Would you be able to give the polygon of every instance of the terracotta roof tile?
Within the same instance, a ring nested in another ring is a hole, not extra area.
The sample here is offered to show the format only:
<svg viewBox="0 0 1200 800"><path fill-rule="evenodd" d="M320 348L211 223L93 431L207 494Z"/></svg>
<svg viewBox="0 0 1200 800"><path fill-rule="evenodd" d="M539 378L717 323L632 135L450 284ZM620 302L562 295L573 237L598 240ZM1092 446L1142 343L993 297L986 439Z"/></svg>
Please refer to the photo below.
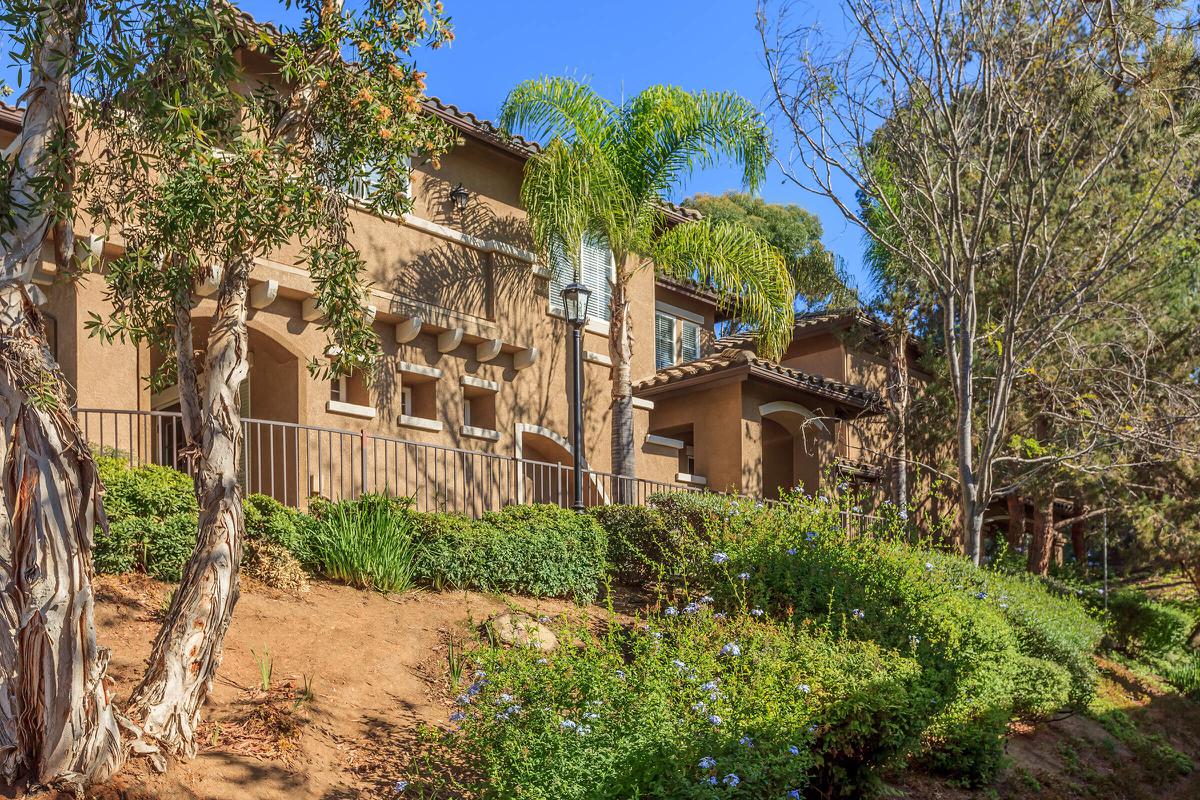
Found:
<svg viewBox="0 0 1200 800"><path fill-rule="evenodd" d="M730 347L699 360L678 364L658 371L654 375L635 384L634 389L635 394L659 387L664 387L690 379L738 368L745 368L762 378L787 383L799 389L864 409L874 410L880 406L882 401L878 393L859 386L850 385L760 358L746 348Z"/></svg>
<svg viewBox="0 0 1200 800"><path fill-rule="evenodd" d="M430 96L425 99L424 106L430 111L442 119L464 131L523 157L529 157L540 151L540 145L517 135L507 134L491 121L478 118L475 114L461 110L455 105L446 103L437 97Z"/></svg>
<svg viewBox="0 0 1200 800"><path fill-rule="evenodd" d="M828 323L848 321L854 321L872 328L878 328L878 323L859 309L851 308L836 308L818 311L797 313L795 317L793 337L800 331ZM755 333L739 333L722 337L716 341L714 346L718 348L727 347L747 348L753 346L755 342Z"/></svg>

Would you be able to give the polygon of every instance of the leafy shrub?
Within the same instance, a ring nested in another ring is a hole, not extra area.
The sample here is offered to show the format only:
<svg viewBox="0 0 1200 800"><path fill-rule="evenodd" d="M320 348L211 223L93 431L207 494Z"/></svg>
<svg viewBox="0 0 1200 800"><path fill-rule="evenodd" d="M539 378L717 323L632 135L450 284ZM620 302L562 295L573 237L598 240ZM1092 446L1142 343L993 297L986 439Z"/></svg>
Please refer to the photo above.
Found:
<svg viewBox="0 0 1200 800"><path fill-rule="evenodd" d="M417 576L434 585L520 593L542 596L572 596L582 602L591 602L597 595L606 568L606 538L603 530L592 517L553 505L507 506L503 511L486 513L479 521L453 514L415 514L417 534L422 546L417 563Z"/></svg>
<svg viewBox="0 0 1200 800"><path fill-rule="evenodd" d="M741 614L723 620L697 604L689 613L645 619L643 625L612 629L597 638L586 626L566 628L559 636L579 643L546 656L526 649L481 651L475 683L464 691L453 719L463 724L443 741L447 760L466 759L468 768L455 770L461 788L487 796L587 800L626 798L708 798L715 792L734 798L821 796L863 797L876 785L878 769L901 758L913 744L923 709L913 702L918 669L912 660L865 642L839 641L818 629L794 629Z"/></svg>
<svg viewBox="0 0 1200 800"><path fill-rule="evenodd" d="M319 572L329 578L362 588L371 588L384 592L405 592L414 585L419 545L414 539L412 521L406 514L398 513L389 497L366 496L356 501L347 501L331 504L323 508L308 543L312 563Z"/></svg>
<svg viewBox="0 0 1200 800"><path fill-rule="evenodd" d="M161 520L148 517L123 518L111 523L108 537L98 536L105 544L103 549L97 548L97 569L104 571L119 571L140 570L159 580L174 582L181 580L183 568L195 547L198 520L193 513L178 513Z"/></svg>
<svg viewBox="0 0 1200 800"><path fill-rule="evenodd" d="M721 519L708 519L708 534L727 549L710 553L707 582L726 604L765 609L768 614L803 624L809 620L910 655L921 665L921 688L928 693L928 723L923 732L927 761L976 785L988 781L1001 764L1006 727L1013 714L1042 715L1090 695L1095 674L1088 665L1100 632L1081 607L1036 585L979 570L963 558L915 547L888 535L847 539L835 505L794 498L756 521L751 532L723 533Z"/></svg>
<svg viewBox="0 0 1200 800"><path fill-rule="evenodd" d="M274 588L293 591L304 590L307 586L307 579L301 562L311 561L310 541L316 522L314 518L282 504L270 496L254 494L244 500L245 528L242 569L244 573Z"/></svg>
<svg viewBox="0 0 1200 800"><path fill-rule="evenodd" d="M1175 604L1156 601L1137 589L1119 589L1110 592L1108 599L1108 636L1111 647L1133 656L1161 658L1186 649L1189 638L1197 623L1190 611Z"/></svg>
<svg viewBox="0 0 1200 800"><path fill-rule="evenodd" d="M678 528L669 528L664 515L655 508L640 506L611 505L592 507L589 512L606 532L609 565L617 580L632 583L642 583L653 580L666 580L677 570L682 546L681 540L685 533Z"/></svg>
<svg viewBox="0 0 1200 800"><path fill-rule="evenodd" d="M183 473L167 467L148 465L130 468L126 459L110 456L97 459L98 469L105 488L104 507L110 521L134 518L149 518L161 520L180 513L196 513L198 509L191 478Z"/></svg>

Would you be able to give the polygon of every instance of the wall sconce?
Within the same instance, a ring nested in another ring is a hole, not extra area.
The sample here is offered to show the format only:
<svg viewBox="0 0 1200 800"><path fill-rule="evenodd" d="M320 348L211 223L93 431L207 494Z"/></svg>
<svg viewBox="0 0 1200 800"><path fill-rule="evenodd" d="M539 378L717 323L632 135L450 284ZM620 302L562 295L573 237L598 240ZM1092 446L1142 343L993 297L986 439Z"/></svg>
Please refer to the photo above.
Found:
<svg viewBox="0 0 1200 800"><path fill-rule="evenodd" d="M456 210L461 213L465 211L470 198L469 193L460 182L451 190L449 196L452 203Z"/></svg>

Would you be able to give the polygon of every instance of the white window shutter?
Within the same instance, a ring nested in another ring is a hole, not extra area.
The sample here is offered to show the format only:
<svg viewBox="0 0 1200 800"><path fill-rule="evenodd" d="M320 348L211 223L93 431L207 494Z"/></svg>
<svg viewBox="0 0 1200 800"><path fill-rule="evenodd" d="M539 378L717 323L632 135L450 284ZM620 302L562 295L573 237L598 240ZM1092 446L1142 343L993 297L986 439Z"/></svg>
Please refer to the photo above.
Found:
<svg viewBox="0 0 1200 800"><path fill-rule="evenodd" d="M680 356L682 361L692 361L700 358L700 330L697 324L688 320L681 320L681 339Z"/></svg>
<svg viewBox="0 0 1200 800"><path fill-rule="evenodd" d="M581 257L582 282L592 291L589 303L589 319L611 320L612 281L614 265L613 256L605 240L589 236L584 239Z"/></svg>
<svg viewBox="0 0 1200 800"><path fill-rule="evenodd" d="M550 256L551 276L549 284L549 294L550 306L552 310L559 313L563 312L563 304L562 291L569 283L573 282L574 275L573 268L561 245L556 245L551 249Z"/></svg>
<svg viewBox="0 0 1200 800"><path fill-rule="evenodd" d="M655 320L655 359L656 369L661 369L675 364L675 335L674 331L675 321L673 317L660 313L656 313Z"/></svg>

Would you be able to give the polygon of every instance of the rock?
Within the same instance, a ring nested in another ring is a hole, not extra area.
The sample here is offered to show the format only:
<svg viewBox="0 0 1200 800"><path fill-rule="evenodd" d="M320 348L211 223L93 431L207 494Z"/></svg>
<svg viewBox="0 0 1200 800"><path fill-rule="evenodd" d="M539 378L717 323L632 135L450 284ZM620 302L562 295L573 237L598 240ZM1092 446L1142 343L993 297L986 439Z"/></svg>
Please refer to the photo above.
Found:
<svg viewBox="0 0 1200 800"><path fill-rule="evenodd" d="M491 619L490 623L497 638L501 643L512 646L530 647L545 652L552 652L558 645L557 637L549 628L526 615L505 613Z"/></svg>

